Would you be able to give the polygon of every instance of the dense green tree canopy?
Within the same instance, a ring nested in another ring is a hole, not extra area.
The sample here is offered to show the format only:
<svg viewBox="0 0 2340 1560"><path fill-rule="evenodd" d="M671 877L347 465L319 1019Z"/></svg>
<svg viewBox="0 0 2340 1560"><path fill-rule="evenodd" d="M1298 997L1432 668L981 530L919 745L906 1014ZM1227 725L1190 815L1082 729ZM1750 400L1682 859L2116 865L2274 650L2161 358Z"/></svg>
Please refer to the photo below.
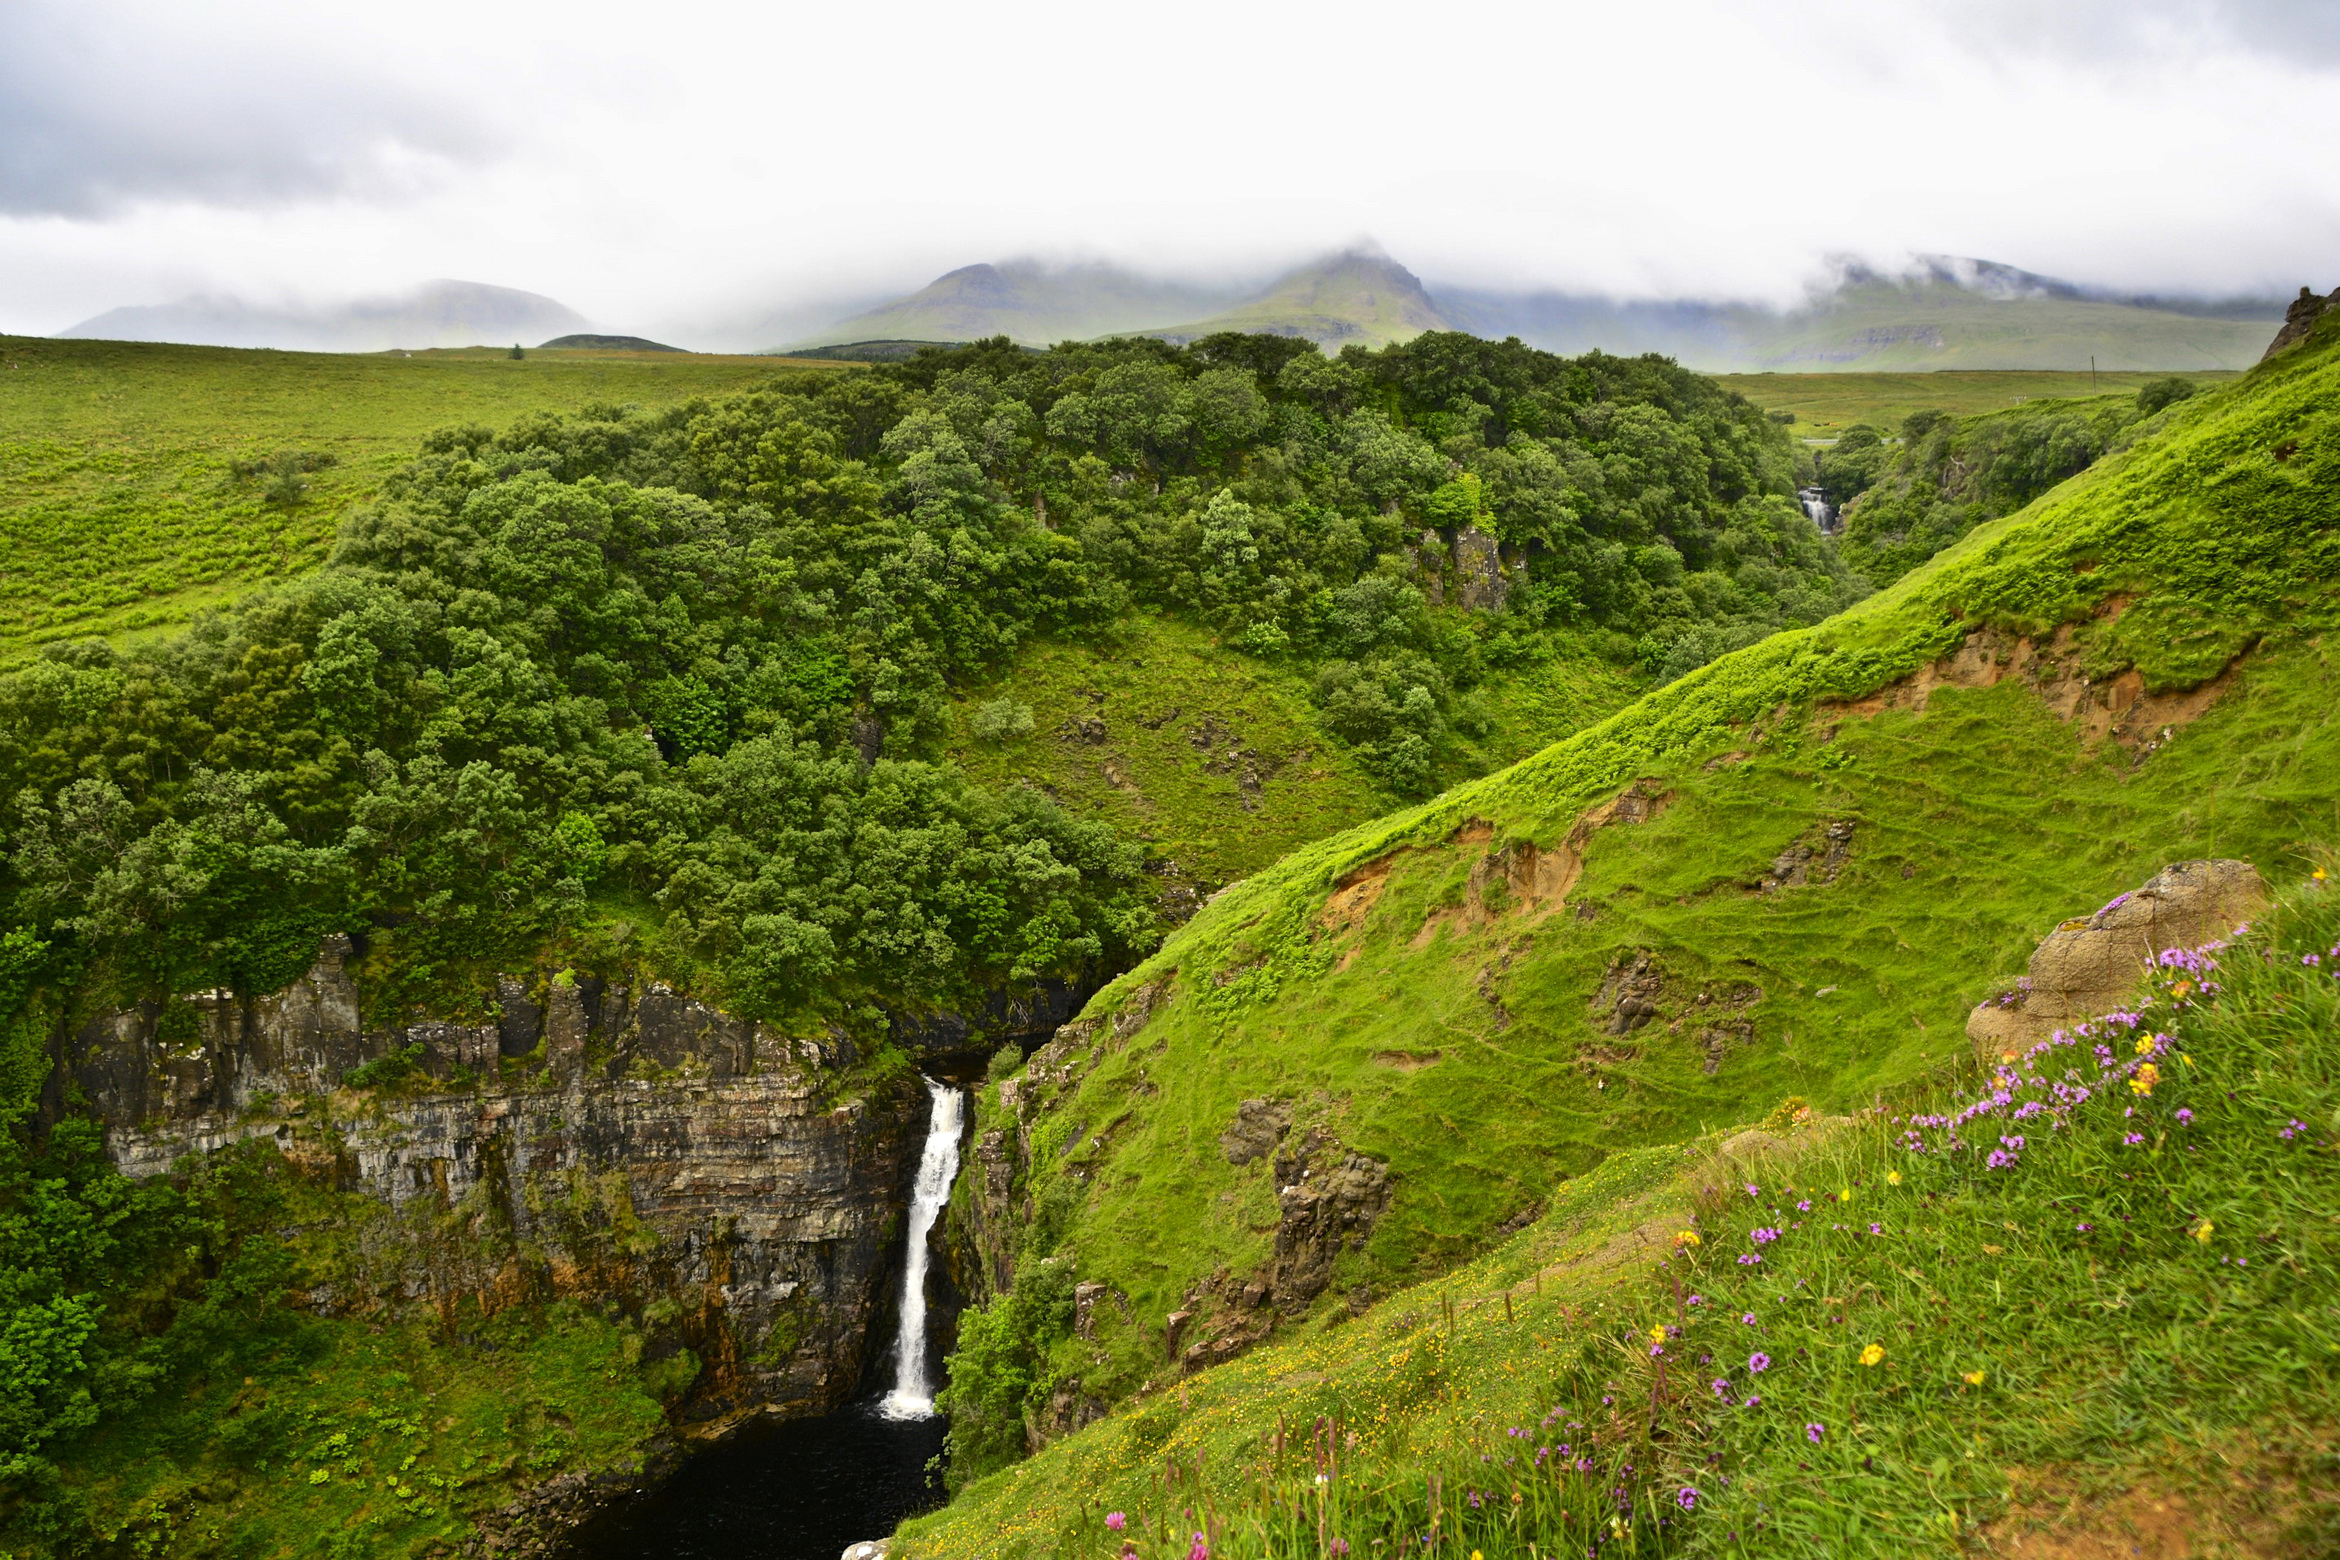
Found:
<svg viewBox="0 0 2340 1560"><path fill-rule="evenodd" d="M6 918L124 998L218 983L259 990L292 974L321 929L359 930L418 982L560 927L598 894L655 904L662 952L733 1002L773 1017L873 1001L947 1002L979 988L1125 961L1157 932L1137 847L1023 789L986 793L939 756L948 697L1037 634L1102 634L1133 607L1185 616L1305 675L1328 725L1401 793L1453 779L1485 669L1551 628L1602 633L1668 674L1849 601L1858 587L1795 507L1786 438L1749 403L1662 359L1560 358L1507 343L1431 334L1397 348L1327 357L1283 337L1213 336L1183 348L1145 339L1028 352L996 340L854 375L776 375L765 389L652 413L610 406L434 435L379 502L347 520L331 566L151 649L69 646L0 683ZM1450 546L1507 560L1502 610L1463 610Z"/></svg>

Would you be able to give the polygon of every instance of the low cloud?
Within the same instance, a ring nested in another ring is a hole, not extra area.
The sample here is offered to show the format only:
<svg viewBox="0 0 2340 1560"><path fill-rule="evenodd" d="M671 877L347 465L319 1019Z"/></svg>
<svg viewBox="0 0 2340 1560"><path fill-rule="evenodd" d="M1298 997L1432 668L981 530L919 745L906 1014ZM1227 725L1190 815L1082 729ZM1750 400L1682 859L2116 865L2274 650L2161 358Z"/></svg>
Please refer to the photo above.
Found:
<svg viewBox="0 0 2340 1560"><path fill-rule="evenodd" d="M2329 0L2050 0L1954 0L1949 10L1966 42L1992 52L2038 52L2082 66L2116 65L2136 58L2206 50L2239 50L2313 69L2340 64L2340 6Z"/></svg>
<svg viewBox="0 0 2340 1560"><path fill-rule="evenodd" d="M461 105L372 69L300 27L209 27L197 10L16 0L0 6L0 214L97 218L146 201L265 207L333 197L392 198L427 187L454 166L492 156L498 139Z"/></svg>
<svg viewBox="0 0 2340 1560"><path fill-rule="evenodd" d="M357 8L284 0L0 0L0 329L54 330L109 309L206 293L315 299L400 290L430 276L470 276L555 297L613 329L693 343L767 344L971 262L1024 254L1100 259L1185 279L1258 276L1371 232L1416 273L1447 285L1796 301L1830 253L1970 255L2127 292L2256 293L2340 281L2340 196L2326 148L2340 143L2340 5L2331 0L1766 0L1462 0L1439 20L1459 59L1414 61L1421 10L1392 0L1191 0L1179 7L1094 7L1067 0L901 0L891 8L769 4L767 0L421 0ZM1234 36L1258 70L1228 66Z"/></svg>

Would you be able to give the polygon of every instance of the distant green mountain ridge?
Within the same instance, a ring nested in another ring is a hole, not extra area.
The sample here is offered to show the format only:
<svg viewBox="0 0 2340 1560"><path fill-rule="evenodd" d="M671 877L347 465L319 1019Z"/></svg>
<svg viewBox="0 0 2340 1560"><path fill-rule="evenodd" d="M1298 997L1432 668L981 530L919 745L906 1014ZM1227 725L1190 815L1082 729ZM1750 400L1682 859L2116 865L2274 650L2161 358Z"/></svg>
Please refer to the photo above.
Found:
<svg viewBox="0 0 2340 1560"><path fill-rule="evenodd" d="M1153 280L1105 264L1087 264L1052 268L1029 260L969 265L949 272L909 296L848 318L793 345L811 347L876 341L963 342L1005 335L1027 345L1140 333L1226 307L1241 297L1238 289L1190 286Z"/></svg>
<svg viewBox="0 0 2340 1560"><path fill-rule="evenodd" d="M1144 333L1180 343L1225 330L1302 337L1332 351L1351 343L1378 348L1432 330L1456 330L1573 355L1597 349L1626 356L1657 352L1713 372L1969 369L2028 370L2240 370L2256 360L2283 311L2280 299L2193 300L2097 290L1987 260L1921 255L1895 271L1839 260L1828 284L1795 309L1718 299L1624 300L1563 291L1431 288L1397 260L1363 247L1298 266L1257 291L1180 287L1100 264L1054 269L1029 261L964 267L895 303L852 317L797 344L800 348L874 339L965 341L1004 335L1028 345Z"/></svg>

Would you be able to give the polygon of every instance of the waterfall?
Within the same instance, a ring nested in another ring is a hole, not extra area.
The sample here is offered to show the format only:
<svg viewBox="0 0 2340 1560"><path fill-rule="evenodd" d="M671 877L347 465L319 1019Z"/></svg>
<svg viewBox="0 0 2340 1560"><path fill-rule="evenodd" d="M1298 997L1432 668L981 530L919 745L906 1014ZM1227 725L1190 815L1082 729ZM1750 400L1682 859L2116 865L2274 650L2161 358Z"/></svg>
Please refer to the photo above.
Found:
<svg viewBox="0 0 2340 1560"><path fill-rule="evenodd" d="M929 1235L949 1197L958 1164L964 1092L955 1086L927 1079L932 1115L913 1190L896 1356L895 1384L878 1409L888 1419L911 1420L930 1418L934 1413L933 1386L927 1372L927 1284Z"/></svg>
<svg viewBox="0 0 2340 1560"><path fill-rule="evenodd" d="M1812 487L1798 490L1798 498L1807 515L1821 532L1833 534L1836 512L1826 501L1820 488Z"/></svg>

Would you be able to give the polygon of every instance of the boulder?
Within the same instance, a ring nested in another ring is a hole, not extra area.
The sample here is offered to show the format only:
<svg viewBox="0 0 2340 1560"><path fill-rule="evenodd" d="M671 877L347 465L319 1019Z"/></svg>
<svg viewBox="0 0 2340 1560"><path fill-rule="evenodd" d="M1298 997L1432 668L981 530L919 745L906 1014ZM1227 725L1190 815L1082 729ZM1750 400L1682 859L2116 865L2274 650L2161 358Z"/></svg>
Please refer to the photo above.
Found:
<svg viewBox="0 0 2340 1560"><path fill-rule="evenodd" d="M1967 1033L1986 1063L2022 1050L2079 1021L2121 1008L2132 998L2148 968L2165 949L2197 947L2226 938L2263 910L2269 897L2257 870L2248 861L2198 860L2169 865L2141 887L2121 895L2090 916L2067 921L2049 934L2032 955L2027 976L2016 990L1982 1003L1970 1016Z"/></svg>

